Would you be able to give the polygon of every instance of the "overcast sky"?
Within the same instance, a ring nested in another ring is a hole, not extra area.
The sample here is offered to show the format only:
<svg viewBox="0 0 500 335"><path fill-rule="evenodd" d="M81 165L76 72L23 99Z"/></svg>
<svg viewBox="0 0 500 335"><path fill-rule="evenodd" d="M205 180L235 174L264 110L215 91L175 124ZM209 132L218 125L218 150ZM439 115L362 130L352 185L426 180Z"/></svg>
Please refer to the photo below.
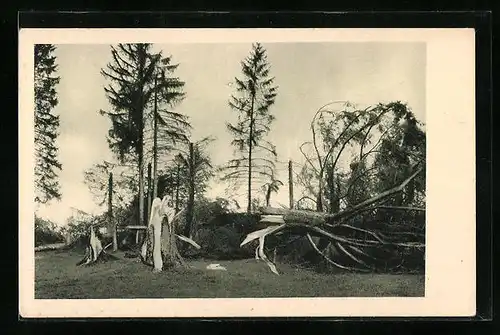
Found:
<svg viewBox="0 0 500 335"><path fill-rule="evenodd" d="M298 147L302 142L310 140L309 123L316 110L330 101L345 100L364 105L399 100L408 103L418 118L425 123L425 58L426 52L424 43L273 43L264 45L271 67L271 74L279 88L275 104L270 111L277 117L270 138L277 147L280 162L302 160ZM39 208L38 214L62 225L71 213L71 207L76 207L91 213L101 212L83 181L83 171L104 160L113 160L106 141L106 135L110 125L107 117L101 116L98 111L109 107L103 88L106 82L99 72L111 60L110 45L57 45L56 53L61 81L57 88L59 100L55 113L60 115L59 157L63 167L60 176L62 199ZM172 55L174 63L180 64L176 73L185 83L186 98L175 110L189 116L194 141L209 134L217 137L210 150L214 163L221 164L232 157L231 139L225 128L225 122L236 120L227 103L233 90L229 83L241 73L240 61L249 54L252 45L246 44L169 44L155 45L156 50L162 49L165 55ZM285 186L274 198L273 204L288 203L287 190ZM223 187L213 186L208 195L214 196L223 191ZM285 173L285 163L277 167ZM286 181L286 174L282 174L282 180Z"/></svg>

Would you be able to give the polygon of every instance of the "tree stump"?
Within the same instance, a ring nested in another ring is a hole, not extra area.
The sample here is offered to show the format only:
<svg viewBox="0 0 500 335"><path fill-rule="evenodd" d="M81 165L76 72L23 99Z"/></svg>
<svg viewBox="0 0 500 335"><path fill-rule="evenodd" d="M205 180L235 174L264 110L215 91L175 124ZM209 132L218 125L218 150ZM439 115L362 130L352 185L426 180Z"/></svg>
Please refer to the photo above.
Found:
<svg viewBox="0 0 500 335"><path fill-rule="evenodd" d="M89 245L87 247L86 253L84 257L81 261L77 263L77 266L82 265L90 265L96 263L100 261L105 261L117 258L106 253L105 250L110 244L103 248L101 241L95 232L94 228L95 227L91 226L90 231Z"/></svg>
<svg viewBox="0 0 500 335"><path fill-rule="evenodd" d="M170 268L178 266L185 266L186 264L178 249L177 243L177 239L187 242L199 249L201 247L190 239L184 236L176 234L175 227L177 220L183 212L182 210L175 215L175 208L172 207L173 201L166 196L162 200L155 198L152 203L150 219L145 239L141 248L141 258L144 263L153 267L153 271L158 272Z"/></svg>

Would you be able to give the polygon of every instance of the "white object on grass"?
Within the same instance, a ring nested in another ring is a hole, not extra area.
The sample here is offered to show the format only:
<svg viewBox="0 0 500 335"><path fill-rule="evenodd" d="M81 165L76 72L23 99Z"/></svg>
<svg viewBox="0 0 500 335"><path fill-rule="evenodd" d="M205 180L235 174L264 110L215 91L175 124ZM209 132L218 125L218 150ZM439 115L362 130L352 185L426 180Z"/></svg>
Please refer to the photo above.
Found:
<svg viewBox="0 0 500 335"><path fill-rule="evenodd" d="M219 264L211 264L207 265L206 269L209 270L219 270L226 271L227 269Z"/></svg>

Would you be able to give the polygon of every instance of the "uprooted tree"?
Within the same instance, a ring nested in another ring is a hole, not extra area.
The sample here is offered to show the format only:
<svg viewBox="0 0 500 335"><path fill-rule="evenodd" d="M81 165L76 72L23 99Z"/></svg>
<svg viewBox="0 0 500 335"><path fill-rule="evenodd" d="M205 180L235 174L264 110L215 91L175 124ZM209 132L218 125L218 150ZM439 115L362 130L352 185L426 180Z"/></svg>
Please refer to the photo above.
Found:
<svg viewBox="0 0 500 335"><path fill-rule="evenodd" d="M307 239L316 253L326 263L338 268L357 271L409 271L421 269L424 263L425 247L425 134L408 106L399 102L395 102L359 109L348 103L340 104L341 108L329 108L336 103L325 105L317 111L311 123L312 141L304 143L300 148L306 162L300 174L300 181L305 191L304 197L316 203L316 211L279 209L266 207L261 209L262 221L275 225L250 234L241 245L258 238L260 242L256 255L265 260L275 273L275 267L263 253L263 245L266 235L300 235ZM311 152L305 151L307 146L311 147ZM348 155L347 159L340 157Z"/></svg>

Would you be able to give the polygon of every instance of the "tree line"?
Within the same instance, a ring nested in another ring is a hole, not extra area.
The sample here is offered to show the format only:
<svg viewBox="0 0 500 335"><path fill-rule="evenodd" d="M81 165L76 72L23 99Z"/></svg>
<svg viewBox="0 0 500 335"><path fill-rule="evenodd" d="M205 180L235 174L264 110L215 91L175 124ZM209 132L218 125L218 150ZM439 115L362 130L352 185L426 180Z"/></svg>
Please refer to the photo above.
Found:
<svg viewBox="0 0 500 335"><path fill-rule="evenodd" d="M192 205L196 198L202 198L210 180L216 176L222 181L245 187L248 213L255 209L255 193L264 190L267 206L272 193L284 184L277 176L278 155L274 144L268 139L275 117L272 108L278 96L278 90L265 49L260 43L254 43L248 56L241 61L241 74L234 78L235 92L229 97L228 106L234 113L235 121L226 123L227 130L232 136L233 158L222 166L214 166L206 149L215 139L210 137L194 142L191 135L192 128L188 116L174 110L186 98L185 83L175 75L179 64L174 63L173 57L153 50L152 44L120 44L110 47L111 61L100 71L107 83L104 89L110 108L98 112L111 121L107 142L116 159L114 162L100 162L85 172L85 182L102 205L110 196L108 175L113 172L113 207L122 208L133 206L136 210L134 221L144 226L149 200L170 193L177 209ZM425 160L425 131L407 104L397 101L361 108L348 102L330 103L321 107L310 122L311 140L304 143L298 148L304 159L304 164L293 163L299 170L293 170L295 183L302 185L302 194L291 206L333 213L352 207L405 180L417 164ZM44 203L61 197L58 173L62 168L57 156L55 141L58 135L59 117L53 113L58 102L56 88L59 82L54 45L35 45L35 96L36 202ZM411 180L402 192L390 200L390 206L417 206L425 201L425 173ZM349 166L340 166L347 161Z"/></svg>

